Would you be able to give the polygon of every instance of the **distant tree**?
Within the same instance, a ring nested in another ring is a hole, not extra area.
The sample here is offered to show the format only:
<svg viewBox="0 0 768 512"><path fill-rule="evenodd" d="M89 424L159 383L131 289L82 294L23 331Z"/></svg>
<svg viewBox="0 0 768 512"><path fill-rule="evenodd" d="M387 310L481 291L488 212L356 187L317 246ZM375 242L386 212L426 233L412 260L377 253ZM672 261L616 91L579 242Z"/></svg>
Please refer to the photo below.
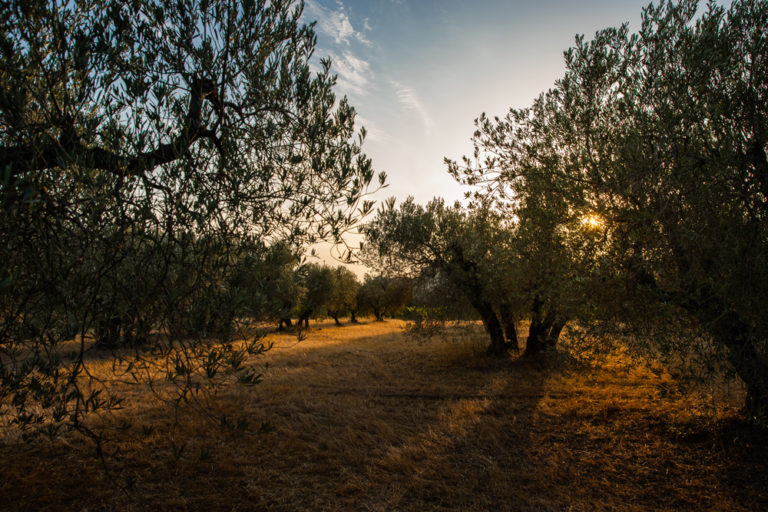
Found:
<svg viewBox="0 0 768 512"><path fill-rule="evenodd" d="M362 258L406 275L423 276L442 276L461 292L483 321L490 338L489 355L501 356L510 350L519 350L519 344L516 324L527 316L531 319L526 354L533 355L556 343L568 317L564 302L559 300L558 286L563 286L555 274L557 267L548 267L536 260L533 254L526 258L526 251L532 248L518 222L510 222L485 205L479 205L466 209L458 205L447 208L442 200L435 199L425 207L415 204L410 197L397 208L392 199L379 209L375 218L365 226L366 244Z"/></svg>
<svg viewBox="0 0 768 512"><path fill-rule="evenodd" d="M246 293L248 304L247 309L252 317L264 320L277 321L280 329L284 327L292 327L291 315L300 300L301 288L295 277L295 271L299 266L300 258L294 249L284 242L277 242L267 247L262 247L255 251L252 258L248 258L243 264L243 268Z"/></svg>
<svg viewBox="0 0 768 512"><path fill-rule="evenodd" d="M404 307L412 298L412 283L410 279L398 278L383 279L385 308L384 309L384 314L393 318L401 314Z"/></svg>
<svg viewBox="0 0 768 512"><path fill-rule="evenodd" d="M332 296L334 285L334 276L333 271L329 266L313 263L302 265L296 272L296 277L302 289L302 291L297 308L297 313L299 326L309 327L309 318L312 316L317 316L325 313L327 305Z"/></svg>
<svg viewBox="0 0 768 512"><path fill-rule="evenodd" d="M408 279L390 277L366 275L363 283L358 290L357 297L358 313L372 313L377 321L383 321L386 315L394 316L407 304L412 295L411 285Z"/></svg>
<svg viewBox="0 0 768 512"><path fill-rule="evenodd" d="M339 266L333 269L333 285L326 304L327 313L334 319L336 325L341 325L339 318L344 315L350 314L350 316L357 307L356 300L357 292L360 286L360 284L354 273L344 266Z"/></svg>
<svg viewBox="0 0 768 512"><path fill-rule="evenodd" d="M181 394L225 369L243 374L241 346L229 344L214 348L202 338L229 339L232 319L244 314L248 305L238 284L239 264L255 247L285 240L295 248L320 240L339 242L345 230L371 209L371 202L361 200L374 176L370 160L359 150L365 133L354 133L355 110L343 99L337 102L327 60L314 72L309 63L316 42L312 26L301 25L302 3L289 0L262 2L211 2L203 0L117 2L99 0L51 1L5 1L0 9L0 240L0 403L8 404L23 431L52 434L73 426L88 432L82 421L97 404L117 402L88 399L99 384L89 380L85 356L93 336L104 347L147 341L149 333L178 364L163 363L179 371L164 374L175 381ZM82 340L77 357L60 359L59 343L75 336ZM246 350L259 351L257 339Z"/></svg>
<svg viewBox="0 0 768 512"><path fill-rule="evenodd" d="M361 314L372 313L377 321L383 321L385 308L384 289L382 283L382 279L377 280L366 274L366 278L358 290L356 298L357 306L356 314Z"/></svg>

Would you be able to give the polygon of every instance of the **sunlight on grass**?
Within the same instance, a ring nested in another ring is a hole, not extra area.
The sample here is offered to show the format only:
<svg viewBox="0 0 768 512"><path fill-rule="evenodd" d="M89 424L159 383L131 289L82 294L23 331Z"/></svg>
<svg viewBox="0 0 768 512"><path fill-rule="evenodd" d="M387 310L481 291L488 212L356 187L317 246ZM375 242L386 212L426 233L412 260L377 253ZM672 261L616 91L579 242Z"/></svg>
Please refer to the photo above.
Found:
<svg viewBox="0 0 768 512"><path fill-rule="evenodd" d="M712 425L729 421L736 407L723 402L714 417L705 400L695 393L676 392L669 377L638 369L620 355L604 370L556 359L536 361L488 359L478 349L485 337L479 324L447 331L446 338L420 344L403 335L403 322L393 320L336 327L327 321L315 325L300 342L294 333L273 333L266 338L275 347L262 357L266 379L256 387L229 386L222 388L206 410L185 406L175 410L149 399L145 387L133 385L123 410L101 420L115 433L108 448L110 473L127 494L111 483L84 444L73 437L61 443L37 448L32 457L21 444L5 439L0 462L8 470L0 491L17 510L53 508L68 496L77 496L81 507L141 510L136 502L162 509L208 510L212 507L290 510L456 510L600 508L624 509L627 496L636 496L636 510L694 508L748 510L762 499L763 488L753 482L723 483L733 463L746 470L760 461L744 447L751 440L729 440L728 456L711 447L723 442ZM49 491L33 494L25 490L40 485ZM93 365L107 375L109 365ZM222 429L221 418L226 416L229 427Z"/></svg>

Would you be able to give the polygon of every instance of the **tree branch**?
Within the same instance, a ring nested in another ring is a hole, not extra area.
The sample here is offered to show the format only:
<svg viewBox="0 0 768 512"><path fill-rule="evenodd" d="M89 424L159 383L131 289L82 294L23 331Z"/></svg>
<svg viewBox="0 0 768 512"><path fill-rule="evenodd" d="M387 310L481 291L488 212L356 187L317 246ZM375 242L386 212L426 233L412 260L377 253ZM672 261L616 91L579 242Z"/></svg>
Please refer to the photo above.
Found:
<svg viewBox="0 0 768 512"><path fill-rule="evenodd" d="M163 144L152 150L131 156L124 155L102 147L90 146L80 138L71 136L71 127L63 126L64 136L46 143L29 144L10 146L0 146L0 160L10 171L10 177L14 177L27 173L49 169L75 163L91 168L104 170L119 176L131 175L140 177L153 168L176 160L182 156L193 143L202 138L207 138L213 141L217 148L221 152L221 143L214 131L204 128L202 121L202 106L204 101L209 101L216 107L220 107L215 87L211 80L195 78L191 81L189 109L184 125L179 134L173 141Z"/></svg>

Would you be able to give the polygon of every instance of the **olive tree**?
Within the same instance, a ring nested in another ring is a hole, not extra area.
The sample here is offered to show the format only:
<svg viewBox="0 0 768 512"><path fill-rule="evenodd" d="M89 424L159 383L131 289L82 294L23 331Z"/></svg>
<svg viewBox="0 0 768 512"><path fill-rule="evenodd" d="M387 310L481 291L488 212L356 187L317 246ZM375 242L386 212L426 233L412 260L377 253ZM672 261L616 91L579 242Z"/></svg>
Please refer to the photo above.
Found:
<svg viewBox="0 0 768 512"><path fill-rule="evenodd" d="M328 266L315 263L310 263L302 266L296 271L295 277L301 289L301 294L296 309L299 327L309 328L309 318L312 316L317 316L325 313L327 304L330 299L333 292L334 284L334 277L333 270Z"/></svg>
<svg viewBox="0 0 768 512"><path fill-rule="evenodd" d="M466 183L487 185L481 194L505 201L507 191L547 175L547 194L565 208L544 203L538 208L566 230L568 214L581 217L599 233L590 244L580 244L582 259L593 263L574 274L578 282L591 283L580 297L591 304L591 320L623 330L634 328L634 342L667 352L720 352L746 385L748 414L765 419L768 402L766 319L768 280L766 222L768 130L766 110L768 90L768 2L756 0L737 0L727 10L711 2L697 18L698 1L684 0L645 8L639 32L632 34L626 26L600 30L590 42L579 36L574 47L566 52L566 74L529 109L513 110L503 119L481 121L475 139L480 159L468 160L453 169Z"/></svg>
<svg viewBox="0 0 768 512"><path fill-rule="evenodd" d="M412 295L411 282L407 279L399 277L366 275L364 281L357 291L356 299L357 305L357 313L365 314L372 313L377 321L383 321L386 315L394 316L399 313L408 302Z"/></svg>
<svg viewBox="0 0 768 512"><path fill-rule="evenodd" d="M489 355L499 356L521 348L518 338L518 324L525 318L531 319L526 348L526 355L533 355L556 343L567 318L554 293L556 280L544 281L545 272L535 273L540 263L532 256L527 259L523 243L527 241L518 222L508 220L487 205L476 205L466 208L456 205L449 207L437 198L422 208L410 198L396 207L394 200L387 201L377 212L377 217L365 225L366 243L362 258L402 275L421 276L440 276L458 289L481 318L490 338Z"/></svg>
<svg viewBox="0 0 768 512"><path fill-rule="evenodd" d="M0 4L0 221L2 270L0 276L0 398L24 431L54 434L69 426L88 432L83 420L89 412L120 400L98 398L103 390L89 377L87 353L95 347L153 340L124 365L131 370L152 363L146 352L156 346L174 371L160 372L176 383L182 399L227 368L252 382L243 358L262 349L255 338L244 346L230 344L232 321L248 311L237 282L238 263L253 247L283 240L296 249L321 239L339 243L346 229L372 208L363 198L374 176L370 160L360 151L365 130L354 132L355 111L345 99L337 100L328 60L315 69L310 64L315 42L313 27L301 24L302 3L291 0L260 1L148 0L134 2L13 0ZM66 356L58 347L68 339L75 351ZM212 338L226 342L220 348L207 344Z"/></svg>
<svg viewBox="0 0 768 512"><path fill-rule="evenodd" d="M326 303L327 313L333 318L336 325L341 325L339 317L347 314L352 315L357 308L356 299L357 294L360 284L355 274L350 270L342 265L332 269L333 282L332 280L332 288Z"/></svg>

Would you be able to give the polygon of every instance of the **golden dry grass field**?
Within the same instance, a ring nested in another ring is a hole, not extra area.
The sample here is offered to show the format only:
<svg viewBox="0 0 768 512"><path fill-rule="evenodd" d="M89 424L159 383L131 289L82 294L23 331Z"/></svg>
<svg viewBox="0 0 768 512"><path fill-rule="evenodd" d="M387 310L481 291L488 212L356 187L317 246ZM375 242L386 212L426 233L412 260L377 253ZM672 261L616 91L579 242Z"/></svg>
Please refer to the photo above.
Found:
<svg viewBox="0 0 768 512"><path fill-rule="evenodd" d="M695 392L680 392L674 381L645 371L623 367L591 369L561 360L490 360L483 355L485 338L479 326L454 330L444 339L420 344L402 334L403 322L393 320L335 327L329 322L316 324L303 341L290 334L270 334L274 348L261 358L269 365L263 383L253 387L235 386L221 390L212 406L216 415L225 414L246 431L221 427L193 409L164 407L136 393L114 421L122 427L110 445L106 471L87 444L75 437L30 447L6 437L0 445L0 510L122 510L259 511L348 510L352 511L507 510L768 510L768 435L738 422L734 408Z"/></svg>

